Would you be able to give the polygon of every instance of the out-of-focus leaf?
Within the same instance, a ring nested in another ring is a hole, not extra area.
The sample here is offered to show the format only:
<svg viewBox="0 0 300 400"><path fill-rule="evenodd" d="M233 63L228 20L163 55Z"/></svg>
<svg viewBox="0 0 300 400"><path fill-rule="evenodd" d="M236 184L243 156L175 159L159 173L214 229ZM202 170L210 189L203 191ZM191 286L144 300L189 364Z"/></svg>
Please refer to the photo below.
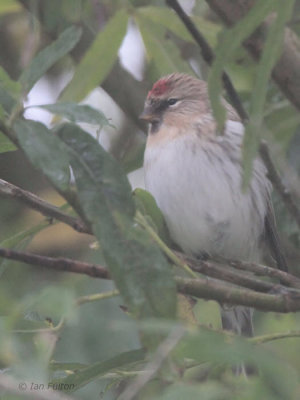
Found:
<svg viewBox="0 0 300 400"><path fill-rule="evenodd" d="M137 317L156 317L173 318L176 310L176 290L170 266L157 247L143 230L133 224L134 204L131 194L129 182L114 159L102 149L96 140L78 127L67 124L58 132L63 141L69 146L71 162L75 177L78 190L78 196L87 219L90 221L93 230L99 241L109 269L119 290L131 312Z"/></svg>
<svg viewBox="0 0 300 400"><path fill-rule="evenodd" d="M95 363L86 367L80 369L67 377L53 382L57 384L65 384L67 388L74 384L74 389L68 391L74 391L105 374L111 372L115 369L119 369L123 367L129 368L131 364L135 363L144 359L145 353L143 349L139 349L126 352L118 355L108 360L100 362Z"/></svg>
<svg viewBox="0 0 300 400"><path fill-rule="evenodd" d="M179 51L175 44L171 40L166 37L166 32L165 28L141 15L137 14L136 19L146 48L148 61L153 61L158 75L155 78L177 71L193 74L193 72L189 65L183 60L179 53Z"/></svg>
<svg viewBox="0 0 300 400"><path fill-rule="evenodd" d="M298 111L290 105L286 105L283 107L277 108L266 117L266 124L275 139L282 145L283 149L287 150L289 146L291 140L296 131L297 128L300 124L300 115Z"/></svg>
<svg viewBox="0 0 300 400"><path fill-rule="evenodd" d="M266 17L270 12L274 10L274 0L266 0L262 2L256 2L244 18L230 29L226 29L220 36L220 39L215 52L216 56L209 74L208 87L211 103L214 115L218 123L219 130L222 131L225 121L225 109L221 103L222 83L222 73L227 64L231 61L234 56L236 51L242 43Z"/></svg>
<svg viewBox="0 0 300 400"><path fill-rule="evenodd" d="M11 13L21 11L22 9L21 4L20 4L15 0L1 0L0 5L0 15L3 14Z"/></svg>
<svg viewBox="0 0 300 400"><path fill-rule="evenodd" d="M100 84L105 78L117 57L118 50L125 35L127 26L128 16L122 8L109 20L105 27L97 36L77 67L73 78L61 96L61 101L80 101L92 90Z"/></svg>
<svg viewBox="0 0 300 400"><path fill-rule="evenodd" d="M191 35L184 26L175 13L174 13L169 9L158 7L153 7L149 6L139 8L138 13L143 16L163 26L181 38L187 41L194 41ZM210 44L210 45L215 46L217 41L217 35L221 28L220 26L208 20L198 16L191 16L192 20L197 27L201 32Z"/></svg>
<svg viewBox="0 0 300 400"><path fill-rule="evenodd" d="M150 217L154 224L157 231L159 235L164 241L167 245L171 240L169 234L165 221L161 211L158 207L155 200L151 194L145 190L140 188L136 188L134 192L134 196L136 200L137 204L137 208L141 210L142 214Z"/></svg>
<svg viewBox="0 0 300 400"><path fill-rule="evenodd" d="M101 111L94 108L88 105L81 105L74 103L57 103L53 104L49 104L45 105L33 106L32 107L44 109L54 114L62 116L68 119L72 122L83 122L91 124L98 125L102 127L109 125L111 125L109 121Z"/></svg>
<svg viewBox="0 0 300 400"><path fill-rule="evenodd" d="M82 32L81 28L72 26L66 29L58 38L58 39L40 52L38 54L32 61L28 68L24 71L20 77L19 81L22 85L24 93L28 93L33 86L48 70L51 67L61 58L67 54L73 49L80 39Z"/></svg>
<svg viewBox="0 0 300 400"><path fill-rule="evenodd" d="M2 153L11 151L15 151L16 149L15 145L2 133L0 131L0 153Z"/></svg>
<svg viewBox="0 0 300 400"><path fill-rule="evenodd" d="M256 79L252 93L250 105L250 118L249 122L246 126L243 144L243 164L244 168L243 179L243 187L246 188L250 180L252 171L252 164L257 152L260 137L262 128L264 108L266 99L269 80L273 67L280 55L283 39L283 34L285 27L285 25L290 18L293 10L294 0L286 0L283 5L280 0L272 2L276 12L276 18L271 27L268 33L263 52L258 67Z"/></svg>
<svg viewBox="0 0 300 400"><path fill-rule="evenodd" d="M10 237L5 239L0 243L0 247L9 248L13 248L18 250L22 250L27 247L36 234L44 229L49 226L50 223L44 222L25 230L20 232ZM15 262L11 260L0 258L0 277L10 263Z"/></svg>
<svg viewBox="0 0 300 400"><path fill-rule="evenodd" d="M222 385L216 382L205 382L200 384L196 385L184 383L176 383L169 386L161 396L156 397L156 400L180 400L184 399L193 400L232 400L233 393L229 392L225 385Z"/></svg>
<svg viewBox="0 0 300 400"><path fill-rule="evenodd" d="M33 165L42 171L51 181L54 185L62 191L66 191L69 186L70 175L68 154L63 143L44 125L38 122L27 120L21 121L21 120L14 123L14 129L17 135L20 145Z"/></svg>
<svg viewBox="0 0 300 400"><path fill-rule="evenodd" d="M210 330L201 329L197 332L192 333L181 340L174 354L180 359L185 358L189 358L198 361L199 363L210 362L222 365L234 366L243 363L258 367L263 380L266 386L276 399L290 399L295 391L298 384L298 379L297 375L282 359L278 359L270 352L261 348L257 348L248 342L244 338L234 337L230 338L222 333L214 332Z"/></svg>
<svg viewBox="0 0 300 400"><path fill-rule="evenodd" d="M17 101L20 96L21 92L21 87L20 83L12 80L4 69L0 66L0 104L3 109L4 110L8 113L10 113L13 107Z"/></svg>

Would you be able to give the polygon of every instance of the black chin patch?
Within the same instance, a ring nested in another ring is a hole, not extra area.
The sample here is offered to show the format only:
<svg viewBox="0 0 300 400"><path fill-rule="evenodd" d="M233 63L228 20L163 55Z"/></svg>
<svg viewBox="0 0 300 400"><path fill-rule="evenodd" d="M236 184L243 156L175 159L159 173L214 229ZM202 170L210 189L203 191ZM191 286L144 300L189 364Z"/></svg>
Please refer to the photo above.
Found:
<svg viewBox="0 0 300 400"><path fill-rule="evenodd" d="M160 127L162 122L162 117L160 120L156 120L151 123L150 130L150 134L156 134L158 131Z"/></svg>

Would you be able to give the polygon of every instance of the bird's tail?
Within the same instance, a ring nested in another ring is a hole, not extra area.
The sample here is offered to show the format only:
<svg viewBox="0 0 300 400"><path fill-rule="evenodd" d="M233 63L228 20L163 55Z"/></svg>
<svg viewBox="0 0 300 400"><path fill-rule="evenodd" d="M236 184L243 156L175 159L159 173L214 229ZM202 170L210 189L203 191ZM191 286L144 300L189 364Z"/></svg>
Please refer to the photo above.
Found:
<svg viewBox="0 0 300 400"><path fill-rule="evenodd" d="M253 337L253 326L252 321L253 309L247 307L239 306L227 306L225 305L221 307L221 313L222 325L223 329L227 330L246 337ZM247 365L241 364L233 368L234 373L238 375L241 374L249 375L254 373L253 368Z"/></svg>

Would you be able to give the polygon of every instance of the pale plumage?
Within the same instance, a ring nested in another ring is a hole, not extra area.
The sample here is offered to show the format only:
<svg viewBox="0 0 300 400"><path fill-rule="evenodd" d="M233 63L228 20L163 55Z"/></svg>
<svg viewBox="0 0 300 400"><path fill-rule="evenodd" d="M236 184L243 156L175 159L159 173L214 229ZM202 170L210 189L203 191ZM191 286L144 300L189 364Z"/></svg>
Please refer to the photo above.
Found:
<svg viewBox="0 0 300 400"><path fill-rule="evenodd" d="M241 146L244 128L232 107L224 101L227 112L227 123L223 133L218 135L216 124L212 116L206 83L188 75L175 73L159 80L148 94L142 118L151 123L144 158L145 181L146 189L152 193L166 220L172 238L183 251L197 256L204 253L251 261L261 260L262 246L265 242L265 222L274 220L268 216L272 210L270 200L271 185L266 176L266 171L261 161L257 159L254 163L252 179L246 193L241 190L242 175L241 158ZM232 311L223 311L222 320L224 328L248 335L252 335L251 312L243 307L237 307ZM276 231L272 229L274 246L277 240Z"/></svg>

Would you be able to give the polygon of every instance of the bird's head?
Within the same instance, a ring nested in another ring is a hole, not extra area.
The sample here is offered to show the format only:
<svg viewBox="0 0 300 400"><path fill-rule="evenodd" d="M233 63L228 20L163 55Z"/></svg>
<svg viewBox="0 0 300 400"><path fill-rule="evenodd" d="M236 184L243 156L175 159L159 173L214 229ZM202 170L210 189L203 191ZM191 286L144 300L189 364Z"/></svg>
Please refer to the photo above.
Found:
<svg viewBox="0 0 300 400"><path fill-rule="evenodd" d="M150 123L151 125L150 133L156 133L162 123L171 126L181 126L202 114L206 114L210 112L210 104L208 96L207 87L205 82L186 74L178 73L174 73L158 80L149 92L145 102L145 106L140 118Z"/></svg>

